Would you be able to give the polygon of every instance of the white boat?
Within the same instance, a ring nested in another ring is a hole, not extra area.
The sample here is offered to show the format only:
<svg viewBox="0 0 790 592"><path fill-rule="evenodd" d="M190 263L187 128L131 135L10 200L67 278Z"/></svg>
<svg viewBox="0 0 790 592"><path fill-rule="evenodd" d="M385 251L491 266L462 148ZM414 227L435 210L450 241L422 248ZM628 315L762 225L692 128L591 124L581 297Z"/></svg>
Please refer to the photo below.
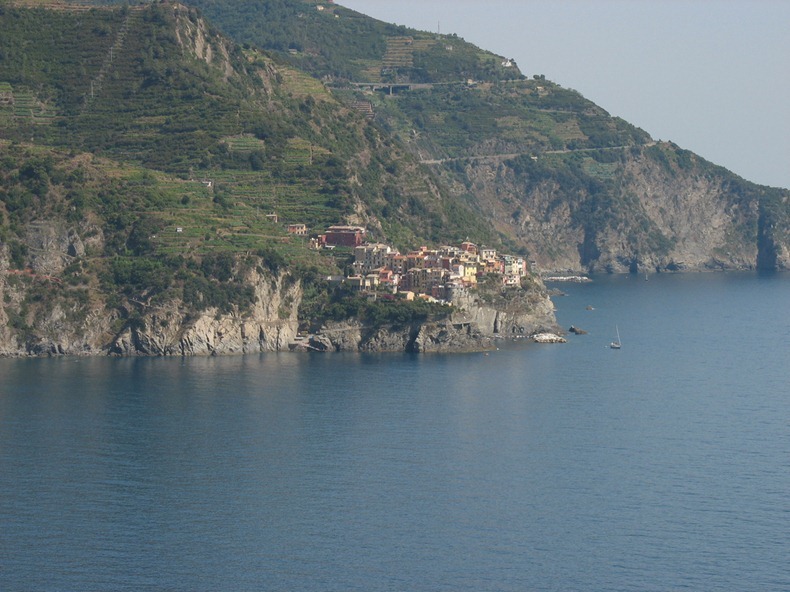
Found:
<svg viewBox="0 0 790 592"><path fill-rule="evenodd" d="M613 349L621 349L621 342L619 334L619 329L616 325L617 338L616 341L611 342L610 344L610 348Z"/></svg>

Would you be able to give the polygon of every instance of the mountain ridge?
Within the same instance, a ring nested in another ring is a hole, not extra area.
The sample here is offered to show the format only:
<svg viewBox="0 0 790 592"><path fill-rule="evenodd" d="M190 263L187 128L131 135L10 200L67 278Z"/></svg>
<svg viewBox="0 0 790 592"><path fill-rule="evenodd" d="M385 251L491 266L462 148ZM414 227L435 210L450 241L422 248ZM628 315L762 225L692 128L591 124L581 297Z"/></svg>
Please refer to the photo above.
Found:
<svg viewBox="0 0 790 592"><path fill-rule="evenodd" d="M433 168L457 199L469 203L510 241L522 247L541 268L595 271L660 271L721 269L788 268L788 190L755 185L670 142L657 142L645 132L613 116L572 90L563 88L541 76L525 79L511 60L477 49L454 36L421 32L368 19L363 27L360 14L333 4L332 12L315 9L323 3L282 0L282 5L304 8L298 49L279 46L255 15L261 3L254 0L231 6L216 0L189 0L210 15L235 39L264 46L321 78L349 102L368 102L380 126L399 137L420 162ZM369 66L346 75L334 68L333 50L352 31L364 30L352 59ZM411 44L411 57L398 67L385 61L389 45L405 39ZM494 69L471 68L466 58L453 67L455 55L475 53L502 60ZM418 66L428 61L426 43L442 55L431 55L433 67L444 75L432 86ZM716 222L710 231L697 238L690 228L707 226L711 215ZM297 26L286 20L276 21L286 32ZM323 42L332 30L338 31L333 44ZM560 205L568 211L562 219L554 215ZM310 44L312 55L305 55L302 48ZM640 168L649 173L649 181L641 177ZM686 201L680 210L673 204Z"/></svg>

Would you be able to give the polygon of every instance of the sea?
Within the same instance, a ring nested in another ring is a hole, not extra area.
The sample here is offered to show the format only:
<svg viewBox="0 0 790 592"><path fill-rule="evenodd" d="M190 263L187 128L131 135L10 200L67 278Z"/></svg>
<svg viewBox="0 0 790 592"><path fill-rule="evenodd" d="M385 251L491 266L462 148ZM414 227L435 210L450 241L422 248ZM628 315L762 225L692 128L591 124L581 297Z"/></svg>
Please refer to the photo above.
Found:
<svg viewBox="0 0 790 592"><path fill-rule="evenodd" d="M588 283L552 284L564 294L553 296L560 326L585 329L562 345L503 341L495 352L465 354L274 354L195 358L79 358L0 360L0 591L451 591L790 591L790 275L743 273L596 276ZM618 332L623 348L609 349Z"/></svg>

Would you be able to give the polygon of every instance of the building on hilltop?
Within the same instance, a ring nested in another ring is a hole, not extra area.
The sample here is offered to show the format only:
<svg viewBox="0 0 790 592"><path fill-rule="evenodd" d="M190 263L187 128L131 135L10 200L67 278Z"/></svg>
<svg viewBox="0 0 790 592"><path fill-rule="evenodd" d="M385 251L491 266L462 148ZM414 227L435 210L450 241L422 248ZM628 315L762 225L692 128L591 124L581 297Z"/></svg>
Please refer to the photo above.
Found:
<svg viewBox="0 0 790 592"><path fill-rule="evenodd" d="M327 246L340 246L357 247L364 243L366 232L365 228L357 226L350 226L337 225L330 226L324 234L320 236L322 245Z"/></svg>
<svg viewBox="0 0 790 592"><path fill-rule="evenodd" d="M352 290L402 294L415 294L428 298L449 302L456 296L469 293L481 278L489 274L500 275L503 286L517 287L529 272L529 266L525 258L514 255L499 254L495 248L479 246L467 240L459 246L446 245L433 249L422 246L403 255L396 249L384 243L364 243L365 228L356 226L332 226L320 238L324 247L349 246L354 248L353 272L345 281Z"/></svg>
<svg viewBox="0 0 790 592"><path fill-rule="evenodd" d="M406 272L408 268L407 261L408 261L406 256L396 252L394 254L390 254L387 258L387 267L391 269L395 274L400 275Z"/></svg>
<svg viewBox="0 0 790 592"><path fill-rule="evenodd" d="M434 293L435 289L445 283L449 276L448 272L440 268L417 268L415 267L407 271L404 275L400 277L399 289L403 291L410 291L425 294L430 294Z"/></svg>
<svg viewBox="0 0 790 592"><path fill-rule="evenodd" d="M473 255L478 255L478 246L474 243L467 240L461 243L461 250Z"/></svg>
<svg viewBox="0 0 790 592"><path fill-rule="evenodd" d="M501 258L503 265L502 273L509 275L515 275L519 277L523 277L527 275L528 271L528 267L526 262L522 257L510 255L503 255Z"/></svg>
<svg viewBox="0 0 790 592"><path fill-rule="evenodd" d="M369 273L371 274L348 276L350 277L345 278L345 284L351 289L355 291L375 290L379 284L380 279L378 273Z"/></svg>

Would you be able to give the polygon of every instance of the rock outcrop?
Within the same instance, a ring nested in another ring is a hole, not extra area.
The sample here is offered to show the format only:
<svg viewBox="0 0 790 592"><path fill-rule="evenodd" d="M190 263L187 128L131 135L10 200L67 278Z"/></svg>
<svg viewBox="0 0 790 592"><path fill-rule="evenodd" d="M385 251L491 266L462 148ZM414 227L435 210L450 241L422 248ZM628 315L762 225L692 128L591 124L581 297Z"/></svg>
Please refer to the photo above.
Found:
<svg viewBox="0 0 790 592"><path fill-rule="evenodd" d="M507 289L497 285L456 296L449 316L391 326L366 326L358 320L328 323L308 340L297 340L300 319L297 314L303 295L302 285L286 269L274 274L257 265L235 265L231 280L252 289L249 306L203 307L176 297L125 297L104 292L98 278L90 274L73 275L72 271L84 265L86 246L78 231L60 222L41 221L31 225L27 234L28 246L34 253L34 266L24 269L13 268L8 246L0 243L0 356L116 355L121 356L178 356L234 354L305 349L315 351L391 351L428 352L478 351L492 348L496 339L518 338L555 328L554 309L544 285L537 279L528 280L528 289Z"/></svg>
<svg viewBox="0 0 790 592"><path fill-rule="evenodd" d="M301 283L293 281L287 273L272 276L252 270L244 279L254 290L254 303L249 310L224 313L213 307L198 311L175 299L156 306L147 306L137 303L142 309L133 323L121 319L117 311L109 309L97 299L93 308L89 305L78 306L65 299L36 307L34 312L26 312L32 294L39 290L46 290L46 283L54 280L32 274L25 274L8 269L8 260L0 254L0 301L5 305L0 305L0 356L97 355L213 355L287 350L297 333L298 325L297 311L302 294Z"/></svg>
<svg viewBox="0 0 790 592"><path fill-rule="evenodd" d="M255 303L250 311L223 313L213 307L197 313L185 309L182 303L174 301L150 311L141 317L143 322L127 328L114 339L108 352L117 355L178 355L182 356L235 354L285 350L295 337L298 329L298 304L301 300L301 285L297 282L293 284L285 273L272 278L253 270L245 279L255 289Z"/></svg>
<svg viewBox="0 0 790 592"><path fill-rule="evenodd" d="M790 193L786 190L763 187L745 181L668 142L653 142L643 146L604 151L612 162L597 163L589 151L567 152L568 163L563 166L557 158L542 170L540 158L536 162L471 160L463 171L483 212L492 212L495 227L525 247L540 269L619 273L654 271L694 271L764 269L790 269ZM466 184L455 186L460 193L466 192Z"/></svg>
<svg viewBox="0 0 790 592"><path fill-rule="evenodd" d="M6 284L6 279L8 268L8 248L4 245L0 243L0 356L6 356L11 355L18 350L16 339L9 326L9 318L3 303L10 301Z"/></svg>
<svg viewBox="0 0 790 592"><path fill-rule="evenodd" d="M466 321L456 321L450 320L429 321L398 326L379 327L374 330L366 327L355 321L328 324L317 334L310 336L309 349L316 351L348 351L432 353L449 352L480 351L493 348L493 336L483 334L476 324Z"/></svg>
<svg viewBox="0 0 790 592"><path fill-rule="evenodd" d="M481 351L494 348L498 339L524 338L543 331L557 331L553 304L544 290L535 289L528 291L515 291L493 302L487 302L478 295L465 294L453 300L454 311L446 318L402 325L380 327L372 329L355 320L328 323L308 339L306 348L315 351L401 351L425 353L440 352Z"/></svg>
<svg viewBox="0 0 790 592"><path fill-rule="evenodd" d="M454 304L458 310L452 317L455 322L473 323L485 336L501 338L517 338L524 337L543 330L556 330L556 323L554 315L554 306L547 294L542 291L526 291L505 299L489 302L476 295L466 295L456 299Z"/></svg>

